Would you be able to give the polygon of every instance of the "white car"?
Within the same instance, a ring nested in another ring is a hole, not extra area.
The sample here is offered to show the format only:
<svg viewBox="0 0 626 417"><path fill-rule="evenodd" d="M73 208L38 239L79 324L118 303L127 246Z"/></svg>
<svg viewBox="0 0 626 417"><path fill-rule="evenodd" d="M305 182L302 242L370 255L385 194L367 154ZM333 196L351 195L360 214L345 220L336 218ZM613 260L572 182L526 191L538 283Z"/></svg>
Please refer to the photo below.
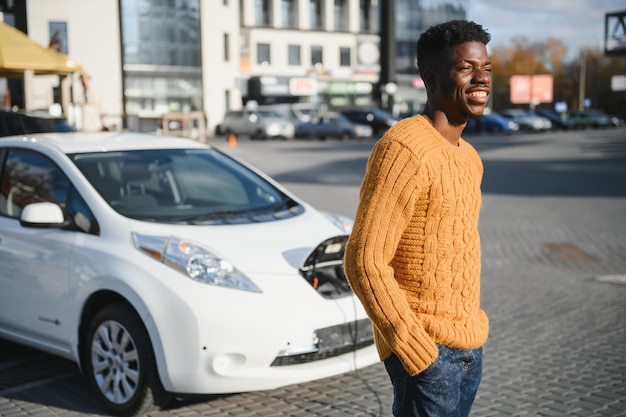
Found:
<svg viewBox="0 0 626 417"><path fill-rule="evenodd" d="M351 225L350 219L319 212L262 173L208 145L185 139L126 133L62 133L0 139L0 337L76 361L104 404L116 414L138 414L156 406L164 406L177 394L227 393L269 389L344 373L378 362L369 322L363 308L350 289L343 274L343 250Z"/></svg>
<svg viewBox="0 0 626 417"><path fill-rule="evenodd" d="M510 119L517 123L520 131L530 131L534 132L547 131L552 129L552 122L547 118L539 115L529 110L521 109L509 109L500 111L500 115Z"/></svg>
<svg viewBox="0 0 626 417"><path fill-rule="evenodd" d="M221 124L216 127L216 133L219 135L246 135L253 139L264 139L273 138L294 139L296 124L292 119L282 116L277 112L271 109L259 109L247 109L227 112Z"/></svg>

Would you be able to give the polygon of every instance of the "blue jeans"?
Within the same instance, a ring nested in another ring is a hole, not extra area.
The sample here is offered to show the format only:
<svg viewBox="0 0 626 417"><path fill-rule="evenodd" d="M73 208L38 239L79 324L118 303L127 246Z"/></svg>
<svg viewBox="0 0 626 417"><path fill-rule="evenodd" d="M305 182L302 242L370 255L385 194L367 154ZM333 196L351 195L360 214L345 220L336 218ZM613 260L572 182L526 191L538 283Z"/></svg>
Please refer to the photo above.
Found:
<svg viewBox="0 0 626 417"><path fill-rule="evenodd" d="M392 381L394 391L393 412L394 417L468 417L482 376L482 348L471 350L452 349L439 344L439 355L436 361L428 368L419 374L412 377L406 372L398 358L394 354L383 362Z"/></svg>

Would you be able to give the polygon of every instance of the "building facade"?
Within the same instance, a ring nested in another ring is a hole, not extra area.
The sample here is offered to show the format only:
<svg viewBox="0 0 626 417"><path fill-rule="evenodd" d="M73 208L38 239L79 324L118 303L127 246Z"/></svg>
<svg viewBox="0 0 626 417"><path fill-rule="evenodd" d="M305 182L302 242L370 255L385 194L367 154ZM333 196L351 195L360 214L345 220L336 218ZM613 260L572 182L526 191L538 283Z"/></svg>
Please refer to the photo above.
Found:
<svg viewBox="0 0 626 417"><path fill-rule="evenodd" d="M210 132L221 121L226 111L240 108L251 102L260 103L322 102L332 107L372 104L380 72L380 0L98 0L14 0L16 8L24 4L28 37L43 45L50 45L58 38L60 28L65 52L82 66L91 86L91 100L87 100L79 82L74 83L73 94L78 110L84 115L91 106L96 106L103 125L110 129L154 131L164 113L200 111L205 113ZM415 41L424 29L434 23L465 16L465 0L396 0L397 73L398 95L395 101L400 107L417 107L426 100L415 67ZM36 108L45 108L55 102L54 88L58 82L53 75L36 78L34 86Z"/></svg>
<svg viewBox="0 0 626 417"><path fill-rule="evenodd" d="M416 46L418 37L429 27L446 21L457 19L466 19L469 0L395 0L395 11L396 67L396 79L398 87L394 99L399 107L398 112L421 111L426 101L426 95L423 83L418 72L416 62Z"/></svg>

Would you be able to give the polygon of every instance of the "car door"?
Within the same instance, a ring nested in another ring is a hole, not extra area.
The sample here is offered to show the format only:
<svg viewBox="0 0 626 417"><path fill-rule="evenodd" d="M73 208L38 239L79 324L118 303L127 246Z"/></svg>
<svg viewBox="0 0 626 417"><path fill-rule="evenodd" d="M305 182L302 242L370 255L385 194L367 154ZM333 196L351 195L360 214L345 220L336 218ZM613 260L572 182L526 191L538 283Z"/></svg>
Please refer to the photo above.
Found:
<svg viewBox="0 0 626 417"><path fill-rule="evenodd" d="M72 187L65 175L52 161L40 153L22 149L9 149L6 153L2 167L0 182L0 281L0 330L32 339L43 338L50 342L62 342L71 332L67 325L71 322L70 301L72 295L69 283L70 263L76 232L59 228L24 227L18 222L22 208L31 203L49 201L65 206Z"/></svg>
<svg viewBox="0 0 626 417"><path fill-rule="evenodd" d="M251 111L244 111L244 118L243 116L242 121L244 128L244 133L248 135L252 135L256 134L259 128L260 124L260 116L257 112Z"/></svg>

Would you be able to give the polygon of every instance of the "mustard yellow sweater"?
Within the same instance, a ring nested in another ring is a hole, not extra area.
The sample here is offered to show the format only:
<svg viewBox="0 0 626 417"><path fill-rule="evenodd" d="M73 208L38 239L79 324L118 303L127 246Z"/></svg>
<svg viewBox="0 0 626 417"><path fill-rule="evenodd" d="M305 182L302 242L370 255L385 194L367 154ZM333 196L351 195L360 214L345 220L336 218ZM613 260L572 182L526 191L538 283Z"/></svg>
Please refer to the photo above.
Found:
<svg viewBox="0 0 626 417"><path fill-rule="evenodd" d="M398 122L376 143L370 156L362 185L354 226L345 253L345 269L349 283L364 306L373 324L376 345L382 361L395 352L409 374L414 375L426 369L438 356L437 343L453 348L470 349L482 346L488 337L488 318L480 306L481 255L478 228L481 199L482 163L475 149L462 138L458 147L451 144L436 131L425 117L419 115Z"/></svg>

